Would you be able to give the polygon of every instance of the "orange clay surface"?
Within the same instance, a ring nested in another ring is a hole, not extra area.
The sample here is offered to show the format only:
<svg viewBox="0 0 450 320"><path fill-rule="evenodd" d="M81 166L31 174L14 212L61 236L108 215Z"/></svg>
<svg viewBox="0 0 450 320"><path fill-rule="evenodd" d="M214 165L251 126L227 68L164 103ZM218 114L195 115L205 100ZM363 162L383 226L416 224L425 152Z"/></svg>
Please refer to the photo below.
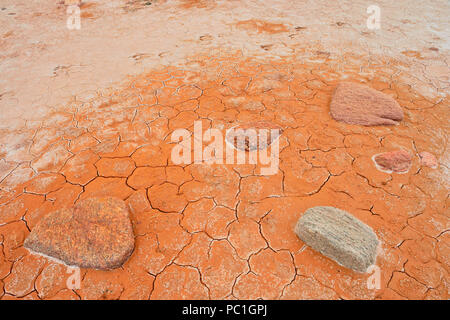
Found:
<svg viewBox="0 0 450 320"><path fill-rule="evenodd" d="M450 262L449 205L449 110L448 50L437 51L422 47L406 55L394 50L395 43L387 39L392 55L369 55L361 50L333 52L313 42L311 33L306 43L287 43L296 53L279 56L265 53L275 49L282 40L273 37L260 52L213 46L190 51L176 63L150 63L125 79L120 74L120 54L105 49L104 55L116 56L118 75L113 86L101 86L87 94L82 89L94 85L101 65L93 63L79 88L80 95L67 91L53 104L39 95L26 96L11 77L10 91L3 92L0 147L0 299L403 299L448 299ZM81 269L81 287L73 290L66 288L67 267L47 258L29 253L23 246L24 240L43 215L92 196L113 196L124 200L129 207L136 240L134 252L121 268L109 271ZM192 130L195 120L203 121L203 127L224 129L247 122L264 121L281 127L279 172L275 175L260 176L258 165L175 165L171 159L171 133L178 128ZM373 228L382 244L376 262L381 274L381 289L367 289L367 275L348 270L304 245L293 232L295 223L306 209L319 205L332 206L346 210ZM329 103L336 84L341 80L360 82L395 97L406 115L398 126L365 127L335 122L329 114ZM304 30L292 21L265 21L262 16L251 19L247 16L227 22L243 40L252 31L254 36L295 38ZM405 174L387 173L377 170L372 160L372 155L399 149L409 150L414 157L410 170ZM186 13L195 10L212 15L221 10L220 4L209 5L206 1L161 2L161 7ZM421 166L418 154L425 151L437 157L437 169ZM40 111L20 113L27 100L40 100ZM64 80L70 88L70 67L55 69L55 77L69 77ZM121 15L131 16L148 9L130 7L129 1ZM27 59L3 55L0 63L18 63L15 59ZM27 71L22 69L23 85L34 91L31 80L25 80ZM418 72L438 66L426 79ZM101 9L94 6L89 11L94 18L101 15ZM33 74L47 81L46 76L34 68ZM4 33L1 45L12 46ZM335 29L346 27L329 18ZM48 83L48 90L42 93L51 95L55 87ZM145 57L142 52L135 50L136 57ZM239 6L234 0L227 5Z"/></svg>

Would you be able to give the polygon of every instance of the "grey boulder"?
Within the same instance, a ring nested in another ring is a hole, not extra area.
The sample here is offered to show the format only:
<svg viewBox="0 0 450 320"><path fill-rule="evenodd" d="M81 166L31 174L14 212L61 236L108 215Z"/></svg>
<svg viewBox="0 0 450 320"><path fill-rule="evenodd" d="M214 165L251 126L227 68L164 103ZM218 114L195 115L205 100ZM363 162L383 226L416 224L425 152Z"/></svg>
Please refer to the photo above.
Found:
<svg viewBox="0 0 450 320"><path fill-rule="evenodd" d="M345 211L333 207L321 206L308 209L298 221L295 227L295 232L300 239L313 249L332 259L342 266L346 267L358 272L366 272L368 267L374 264L376 259L377 249L379 242L376 235L371 228Z"/></svg>

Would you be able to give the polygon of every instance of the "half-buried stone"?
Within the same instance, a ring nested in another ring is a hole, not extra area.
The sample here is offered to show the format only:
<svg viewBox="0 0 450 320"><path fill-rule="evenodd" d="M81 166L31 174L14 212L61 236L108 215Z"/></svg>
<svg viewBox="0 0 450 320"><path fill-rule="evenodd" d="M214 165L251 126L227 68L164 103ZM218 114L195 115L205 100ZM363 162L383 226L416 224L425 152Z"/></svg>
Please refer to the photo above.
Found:
<svg viewBox="0 0 450 320"><path fill-rule="evenodd" d="M373 265L376 259L377 249L379 241L371 228L345 211L333 207L319 206L307 210L298 221L295 227L295 232L300 239L313 249L332 259L342 266L346 267L358 272L366 272L369 266Z"/></svg>
<svg viewBox="0 0 450 320"><path fill-rule="evenodd" d="M387 152L374 155L372 158L378 170L388 173L407 173L411 167L412 163L412 157L409 151L403 150L396 150Z"/></svg>
<svg viewBox="0 0 450 320"><path fill-rule="evenodd" d="M227 130L225 139L227 144L231 145L235 149L245 151L263 150L269 147L272 143L278 139L283 131L281 127L273 123L265 121L254 121L235 126Z"/></svg>
<svg viewBox="0 0 450 320"><path fill-rule="evenodd" d="M396 124L403 119L403 112L400 106L393 98L386 94L361 84L346 82L341 82L335 89L330 106L330 111L331 115L335 120L344 122L350 124L355 124L368 126L379 125L392 125Z"/></svg>
<svg viewBox="0 0 450 320"><path fill-rule="evenodd" d="M60 260L68 265L86 268L104 269L112 269L120 267L132 253L134 248L134 236L132 226L127 208L123 201L115 198L90 198L79 202L73 208L65 208L51 213L41 219L31 232L25 241L24 246L35 253L42 254Z"/></svg>

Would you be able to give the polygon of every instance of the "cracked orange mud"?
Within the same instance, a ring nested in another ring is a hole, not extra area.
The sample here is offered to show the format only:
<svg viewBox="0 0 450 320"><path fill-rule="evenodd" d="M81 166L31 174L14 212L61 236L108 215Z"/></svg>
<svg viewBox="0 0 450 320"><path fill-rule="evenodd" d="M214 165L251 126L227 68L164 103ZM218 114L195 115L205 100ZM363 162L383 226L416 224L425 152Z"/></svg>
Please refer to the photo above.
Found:
<svg viewBox="0 0 450 320"><path fill-rule="evenodd" d="M29 123L14 129L2 129L1 146L10 146L13 138L15 149L1 150L0 237L0 296L4 299L235 299L291 299L308 298L331 299L448 299L449 259L448 181L442 164L435 169L420 166L418 158L413 158L411 169L404 174L378 172L371 160L373 154L401 148L427 150L443 160L448 146L447 114L449 98L429 100L402 83L396 62L371 56L370 75L359 74L360 65L346 65L345 73L352 81L364 83L394 97L404 109L404 120L397 126L365 127L340 123L332 119L329 113L330 98L341 75L337 73L339 62L328 57L325 62L306 64L293 60L261 61L236 54L223 56L195 56L182 68L172 67L156 70L134 77L122 87L105 90L85 103L74 99L45 119L40 127ZM46 258L30 254L23 246L24 239L43 216L63 207L94 196L112 196L125 200L129 207L136 241L134 252L122 268L110 271L81 269L81 289L68 290L65 283L68 276L64 267ZM256 165L174 165L171 161L170 133L177 128L191 128L196 120L202 121L204 129L212 127L222 129L256 120L271 123L284 128L280 140L280 169L276 175L261 176ZM344 208L373 229L380 241L382 249L376 262L381 271L381 289L373 290L366 288L367 274L358 274L342 267L304 245L292 231L302 212L311 207L324 205ZM363 61L363 57L349 56L347 61Z"/></svg>

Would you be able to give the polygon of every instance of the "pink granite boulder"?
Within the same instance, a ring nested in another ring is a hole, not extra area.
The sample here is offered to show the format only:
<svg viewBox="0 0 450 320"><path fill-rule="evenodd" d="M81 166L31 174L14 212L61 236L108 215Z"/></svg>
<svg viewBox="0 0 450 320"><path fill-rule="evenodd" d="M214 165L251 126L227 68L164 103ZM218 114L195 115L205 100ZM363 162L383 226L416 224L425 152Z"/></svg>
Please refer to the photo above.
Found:
<svg viewBox="0 0 450 320"><path fill-rule="evenodd" d="M400 106L393 98L386 94L363 85L349 82L341 82L335 89L330 106L330 111L331 115L335 120L351 124L355 124L368 126L383 125L392 125L396 124L403 119L403 112Z"/></svg>

